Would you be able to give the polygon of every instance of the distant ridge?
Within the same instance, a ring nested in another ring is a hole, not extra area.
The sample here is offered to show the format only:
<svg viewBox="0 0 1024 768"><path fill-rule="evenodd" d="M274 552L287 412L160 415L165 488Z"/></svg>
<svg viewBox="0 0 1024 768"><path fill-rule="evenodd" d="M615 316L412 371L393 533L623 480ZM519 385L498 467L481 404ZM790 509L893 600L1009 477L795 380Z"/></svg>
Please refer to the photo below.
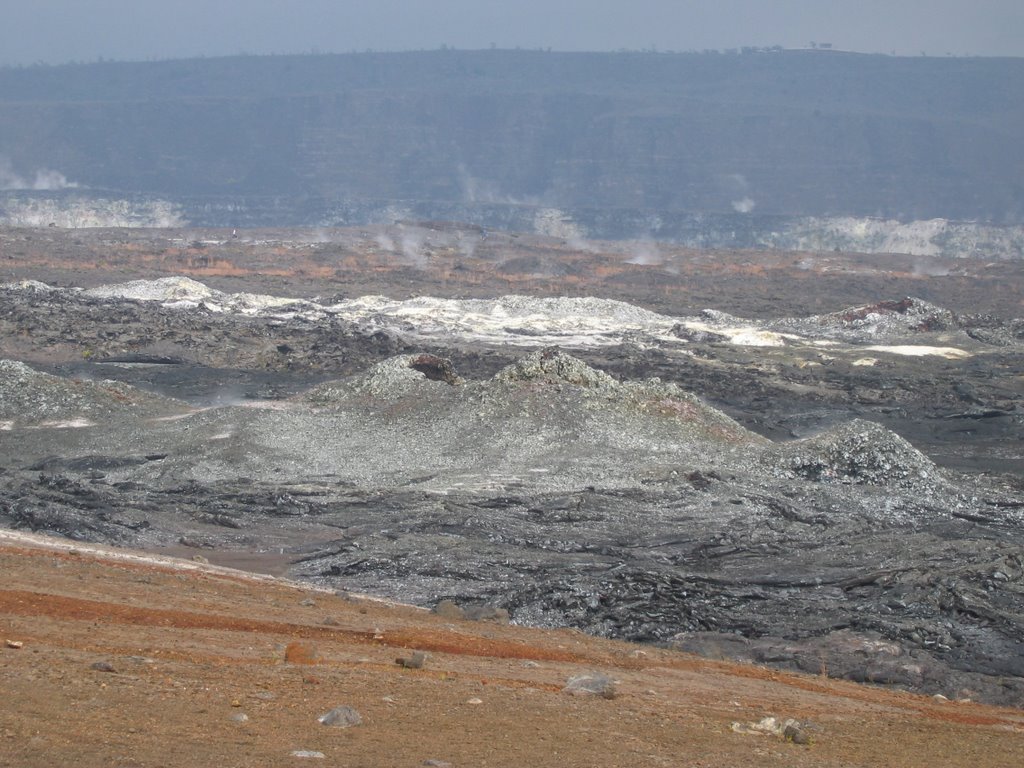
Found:
<svg viewBox="0 0 1024 768"><path fill-rule="evenodd" d="M138 63L102 63L0 70L0 189L48 192L71 186L177 198L319 200L346 202L391 201L467 206L514 205L541 208L799 216L857 216L909 221L939 218L1009 224L1024 222L1024 100L1024 58L907 58L824 51L783 51L736 54L577 53L449 50L426 52L217 58Z"/></svg>

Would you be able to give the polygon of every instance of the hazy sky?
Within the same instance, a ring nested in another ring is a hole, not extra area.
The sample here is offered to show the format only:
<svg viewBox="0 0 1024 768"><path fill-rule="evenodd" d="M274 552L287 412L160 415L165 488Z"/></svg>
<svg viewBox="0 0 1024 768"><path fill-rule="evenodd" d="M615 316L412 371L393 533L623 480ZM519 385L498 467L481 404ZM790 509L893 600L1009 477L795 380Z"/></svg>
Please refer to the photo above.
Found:
<svg viewBox="0 0 1024 768"><path fill-rule="evenodd" d="M1024 55L1024 0L289 0L0 0L0 64L162 58L260 53L332 52L431 49L446 45L458 48L552 48L558 50L599 50L634 49L683 50L775 45L805 48L811 41L828 42L841 49L909 55Z"/></svg>

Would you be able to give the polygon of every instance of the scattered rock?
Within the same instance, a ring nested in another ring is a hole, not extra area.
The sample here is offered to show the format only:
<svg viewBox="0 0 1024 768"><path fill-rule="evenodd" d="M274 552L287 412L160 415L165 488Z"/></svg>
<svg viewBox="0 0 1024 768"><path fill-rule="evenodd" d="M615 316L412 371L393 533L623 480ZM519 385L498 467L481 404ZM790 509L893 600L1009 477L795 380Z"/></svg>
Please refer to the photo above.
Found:
<svg viewBox="0 0 1024 768"><path fill-rule="evenodd" d="M733 722L731 728L734 732L753 735L772 736L801 745L809 745L813 741L804 726L794 719L781 720L775 717L766 717L755 723L747 723Z"/></svg>
<svg viewBox="0 0 1024 768"><path fill-rule="evenodd" d="M311 598L304 598L300 603L301 606L306 607L315 607L317 602Z"/></svg>
<svg viewBox="0 0 1024 768"><path fill-rule="evenodd" d="M24 644L22 641L6 640L5 643L6 647L10 649L21 649Z"/></svg>
<svg viewBox="0 0 1024 768"><path fill-rule="evenodd" d="M600 673L593 673L570 677L562 691L575 695L596 695L606 699L614 699L617 695L617 686L614 680Z"/></svg>
<svg viewBox="0 0 1024 768"><path fill-rule="evenodd" d="M287 663L300 664L315 664L319 662L320 658L320 654L317 648L313 643L306 641L293 641L286 646L285 651L285 660Z"/></svg>
<svg viewBox="0 0 1024 768"><path fill-rule="evenodd" d="M812 740L809 734L801 727L799 723L791 722L783 729L783 736L785 740L800 745L807 745L811 744Z"/></svg>
<svg viewBox="0 0 1024 768"><path fill-rule="evenodd" d="M234 713L230 719L234 722L241 723L248 722L249 718L247 714L243 713Z"/></svg>
<svg viewBox="0 0 1024 768"><path fill-rule="evenodd" d="M398 665L408 669L422 669L425 663L427 657L425 653L421 651L414 651L409 658L400 657L395 660Z"/></svg>
<svg viewBox="0 0 1024 768"><path fill-rule="evenodd" d="M322 624L326 626L336 627L342 625L339 621L333 617L330 616L323 619Z"/></svg>
<svg viewBox="0 0 1024 768"><path fill-rule="evenodd" d="M108 673L114 673L116 670L113 665L105 661L98 661L90 664L90 669L97 671Z"/></svg>
<svg viewBox="0 0 1024 768"><path fill-rule="evenodd" d="M452 768L452 763L446 761L433 759L427 759L422 764L423 766L427 766L431 768Z"/></svg>
<svg viewBox="0 0 1024 768"><path fill-rule="evenodd" d="M356 710L347 706L341 706L335 708L319 717L317 721L326 726L349 727L361 724L362 718Z"/></svg>
<svg viewBox="0 0 1024 768"><path fill-rule="evenodd" d="M326 757L324 753L310 750L295 750L290 753L292 757L301 758L323 759Z"/></svg>
<svg viewBox="0 0 1024 768"><path fill-rule="evenodd" d="M479 705L483 704L483 700L479 698L474 698L467 699L467 704L474 705Z"/></svg>

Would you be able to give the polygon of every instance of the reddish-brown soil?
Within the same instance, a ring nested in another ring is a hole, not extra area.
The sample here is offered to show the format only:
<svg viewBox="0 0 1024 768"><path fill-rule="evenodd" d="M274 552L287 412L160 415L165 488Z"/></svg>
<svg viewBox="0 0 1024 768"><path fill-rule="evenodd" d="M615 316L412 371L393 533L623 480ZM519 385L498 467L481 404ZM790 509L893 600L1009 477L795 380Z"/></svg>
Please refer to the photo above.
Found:
<svg viewBox="0 0 1024 768"><path fill-rule="evenodd" d="M998 766L1024 765L1024 713L963 702L948 702L829 680L703 660L681 654L592 638L573 631L542 631L494 624L453 621L412 608L317 591L289 583L181 561L129 560L64 542L0 541L0 766L285 766L289 765L420 766L431 760L462 766ZM799 719L814 742L804 747L776 737L735 733L731 724L756 722L767 716ZM571 675L599 671L619 681L617 697L571 696L561 690ZM318 716L341 704L356 708L364 722L350 729L320 725ZM295 641L309 642L318 658L315 664L286 664L285 647ZM429 652L423 669L405 669L394 663L415 648ZM292 757L296 749L322 752L326 760ZM96 662L108 663L114 671L94 669Z"/></svg>

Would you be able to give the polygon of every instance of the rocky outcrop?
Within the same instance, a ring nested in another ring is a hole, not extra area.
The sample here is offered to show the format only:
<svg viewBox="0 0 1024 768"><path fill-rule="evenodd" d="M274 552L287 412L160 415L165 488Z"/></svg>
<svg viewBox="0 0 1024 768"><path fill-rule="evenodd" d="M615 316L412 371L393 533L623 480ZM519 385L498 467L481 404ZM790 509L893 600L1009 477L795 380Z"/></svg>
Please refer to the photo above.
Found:
<svg viewBox="0 0 1024 768"><path fill-rule="evenodd" d="M928 333L960 331L963 326L954 313L944 308L918 298L907 297L897 301L884 301L869 305L849 308L836 312L799 319L791 319L773 322L770 327L795 333L803 333L819 338L843 340L861 343L872 343L906 338Z"/></svg>
<svg viewBox="0 0 1024 768"><path fill-rule="evenodd" d="M137 389L114 380L100 381L72 380L43 373L19 362L0 359L0 423L8 430L18 427L49 427L53 428L91 426L111 418L137 417L184 409L184 405Z"/></svg>
<svg viewBox="0 0 1024 768"><path fill-rule="evenodd" d="M595 370L578 359L565 354L554 348L548 348L529 355L500 371L494 378L495 382L513 385L531 382L553 384L564 383L587 389L602 391L609 391L615 388L617 383L608 374Z"/></svg>
<svg viewBox="0 0 1024 768"><path fill-rule="evenodd" d="M939 473L934 463L900 436L876 424L860 420L853 420L816 436L787 443L773 450L774 460L778 466L795 476L818 482L848 483L886 486L896 484L914 485L923 483L932 485L939 480Z"/></svg>

